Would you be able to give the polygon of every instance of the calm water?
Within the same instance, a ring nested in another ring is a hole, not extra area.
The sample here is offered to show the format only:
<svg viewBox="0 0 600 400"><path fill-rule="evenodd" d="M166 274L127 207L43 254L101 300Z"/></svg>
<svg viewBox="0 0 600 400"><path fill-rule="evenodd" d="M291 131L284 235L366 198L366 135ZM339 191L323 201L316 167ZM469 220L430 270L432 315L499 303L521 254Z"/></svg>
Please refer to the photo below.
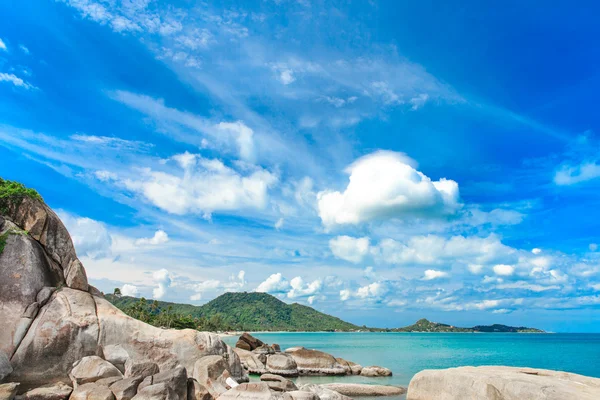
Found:
<svg viewBox="0 0 600 400"><path fill-rule="evenodd" d="M299 383L311 382L320 383L336 381L376 383L407 386L412 376L423 369L444 368L469 365L473 366L492 365L523 366L566 371L600 378L600 334L479 334L375 333L260 333L253 335L267 343L278 343L282 349L297 346L321 350L363 365L379 365L392 369L394 376L387 378L366 378L358 376L342 377L299 377ZM230 345L234 345L238 338L231 337L223 339Z"/></svg>

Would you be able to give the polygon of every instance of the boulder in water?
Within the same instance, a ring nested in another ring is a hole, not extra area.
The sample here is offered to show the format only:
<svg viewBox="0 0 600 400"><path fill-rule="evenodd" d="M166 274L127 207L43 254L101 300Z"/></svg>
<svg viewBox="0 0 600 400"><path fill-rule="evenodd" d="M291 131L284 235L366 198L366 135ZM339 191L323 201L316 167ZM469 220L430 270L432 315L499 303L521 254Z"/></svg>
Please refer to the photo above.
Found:
<svg viewBox="0 0 600 400"><path fill-rule="evenodd" d="M291 355L297 365L298 370L300 375L346 375L346 370L336 360L332 355L316 350L311 350L301 347L292 351L292 349L287 349L285 353Z"/></svg>
<svg viewBox="0 0 600 400"><path fill-rule="evenodd" d="M367 367L363 367L360 374L361 376L374 377L383 377L392 376L392 372L390 369L382 367L376 366L369 366Z"/></svg>
<svg viewBox="0 0 600 400"><path fill-rule="evenodd" d="M291 355L284 353L276 353L268 356L266 366L267 369L270 373L278 375L294 377L299 375L298 367L295 360Z"/></svg>
<svg viewBox="0 0 600 400"><path fill-rule="evenodd" d="M268 373L270 374L263 374L261 377L261 381L266 382L270 389L276 391L283 392L294 391L298 390L298 389L294 382L281 376Z"/></svg>
<svg viewBox="0 0 600 400"><path fill-rule="evenodd" d="M337 392L350 397L357 396L397 396L406 393L406 388L402 387L382 385L378 385L354 383L332 383L320 385L323 387Z"/></svg>

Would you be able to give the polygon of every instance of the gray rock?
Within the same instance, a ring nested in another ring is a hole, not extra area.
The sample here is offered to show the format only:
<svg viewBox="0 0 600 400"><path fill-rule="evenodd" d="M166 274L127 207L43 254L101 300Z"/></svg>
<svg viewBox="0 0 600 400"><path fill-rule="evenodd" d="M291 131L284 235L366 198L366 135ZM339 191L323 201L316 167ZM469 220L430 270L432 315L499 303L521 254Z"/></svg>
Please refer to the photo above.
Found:
<svg viewBox="0 0 600 400"><path fill-rule="evenodd" d="M187 400L212 400L213 398L208 391L205 386L202 385L192 378L188 378L188 389Z"/></svg>
<svg viewBox="0 0 600 400"><path fill-rule="evenodd" d="M351 398L342 394L332 390L316 384L306 384L300 387L300 391L306 391L311 392L315 394L322 400L352 400Z"/></svg>
<svg viewBox="0 0 600 400"><path fill-rule="evenodd" d="M242 364L250 373L257 374L262 374L267 372L265 365L258 358L253 352L236 347L233 350L238 356Z"/></svg>
<svg viewBox="0 0 600 400"><path fill-rule="evenodd" d="M337 357L336 360L344 369L348 375L360 375L361 371L362 371L362 366L358 364L351 361L346 360L342 358Z"/></svg>
<svg viewBox="0 0 600 400"><path fill-rule="evenodd" d="M285 376L289 376L293 377L299 375L299 369L294 358L290 355L285 353L279 353L275 354L268 355L266 366L267 369L270 373Z"/></svg>
<svg viewBox="0 0 600 400"><path fill-rule="evenodd" d="M67 400L73 391L72 387L62 382L59 382L55 384L47 385L30 390L16 397L16 400Z"/></svg>
<svg viewBox="0 0 600 400"><path fill-rule="evenodd" d="M43 287L37 294L36 298L36 302L39 303L40 307L43 307L48 301L56 289L55 287Z"/></svg>
<svg viewBox="0 0 600 400"><path fill-rule="evenodd" d="M133 361L132 359L128 359L125 364L125 378L136 377L143 377L154 375L159 373L159 368L157 364L149 361Z"/></svg>
<svg viewBox="0 0 600 400"><path fill-rule="evenodd" d="M292 397L286 393L276 393L271 391L266 383L262 382L255 383L244 383L227 391L220 396L218 400L292 400Z"/></svg>
<svg viewBox="0 0 600 400"><path fill-rule="evenodd" d="M110 385L110 389L113 393L116 399L117 400L131 400L137 393L138 387L142 380L142 377L136 377L134 378L128 378L120 380Z"/></svg>
<svg viewBox="0 0 600 400"><path fill-rule="evenodd" d="M132 398L135 400L179 400L180 398L174 390L166 383L162 382L145 387L139 390L137 394Z"/></svg>
<svg viewBox="0 0 600 400"><path fill-rule="evenodd" d="M185 368L178 366L178 367L147 377L138 385L138 396L142 390L150 386L155 386L158 384L165 384L169 390L168 389L169 396L173 397L176 400L187 400L187 374ZM147 396L149 392L144 392ZM158 390L157 388L152 390Z"/></svg>
<svg viewBox="0 0 600 400"><path fill-rule="evenodd" d="M100 290L93 286L88 284L88 292L92 295L98 297L104 298L104 294Z"/></svg>
<svg viewBox="0 0 600 400"><path fill-rule="evenodd" d="M347 396L353 397L354 396L397 396L406 393L406 388L402 387L382 385L363 384L355 383L331 383L329 384L322 384L321 386Z"/></svg>
<svg viewBox="0 0 600 400"><path fill-rule="evenodd" d="M340 365L332 355L316 350L311 350L303 348L298 348L294 350L288 349L287 348L286 353L292 356L297 365L297 369L301 375L345 375L346 373L345 369Z"/></svg>
<svg viewBox="0 0 600 400"><path fill-rule="evenodd" d="M214 398L218 397L230 388L226 381L227 378L231 376L228 370L228 365L225 361L222 356L206 356L198 360L195 364L192 377L200 384L203 385Z"/></svg>
<svg viewBox="0 0 600 400"><path fill-rule="evenodd" d="M122 381L120 380L124 379L120 376L111 376L113 377L108 377L100 379L94 382L95 383L99 385L101 385L109 387L113 384L118 381Z"/></svg>
<svg viewBox="0 0 600 400"><path fill-rule="evenodd" d="M114 396L112 392L108 387L94 383L86 383L81 385L74 389L70 397L70 400L115 400Z"/></svg>
<svg viewBox="0 0 600 400"><path fill-rule="evenodd" d="M26 309L21 317L24 318L34 319L37 315L40 307L38 302L32 302Z"/></svg>
<svg viewBox="0 0 600 400"><path fill-rule="evenodd" d="M567 399L588 400L595 400L600 399L600 379L565 372L537 369L496 366L487 366L483 367L464 367L436 370L425 370L418 373L412 378L408 388L407 400L454 400L467 399L490 400L563 400Z"/></svg>
<svg viewBox="0 0 600 400"><path fill-rule="evenodd" d="M19 383L6 383L4 384L0 384L0 400L12 400L15 398L19 385Z"/></svg>
<svg viewBox="0 0 600 400"><path fill-rule="evenodd" d="M74 364L73 368L69 374L75 388L83 384L95 382L103 378L116 377L120 379L123 377L120 371L113 365L97 356L89 356L83 358Z"/></svg>
<svg viewBox="0 0 600 400"><path fill-rule="evenodd" d="M80 261L76 258L71 260L65 272L65 278L67 286L71 288L80 290L84 291L88 291L88 282L86 273L84 268Z"/></svg>
<svg viewBox="0 0 600 400"><path fill-rule="evenodd" d="M0 382L1 382L8 376L12 373L13 369L11 365L10 361L6 354L4 352L0 350Z"/></svg>
<svg viewBox="0 0 600 400"><path fill-rule="evenodd" d="M319 396L314 393L306 391L296 390L298 391L291 391L286 393L291 396L293 400L320 400Z"/></svg>
<svg viewBox="0 0 600 400"><path fill-rule="evenodd" d="M298 389L294 382L281 376L272 374L263 374L261 377L261 381L266 382L270 389L276 391L283 392L294 391L298 390Z"/></svg>
<svg viewBox="0 0 600 400"><path fill-rule="evenodd" d="M361 376L374 377L381 377L392 376L392 372L390 369L382 367L376 366L369 366L367 367L363 367L360 374Z"/></svg>
<svg viewBox="0 0 600 400"><path fill-rule="evenodd" d="M121 345L117 344L118 345L110 345L102 347L103 358L107 361L114 365L123 373L125 372L125 364L129 358L129 355L125 349Z"/></svg>

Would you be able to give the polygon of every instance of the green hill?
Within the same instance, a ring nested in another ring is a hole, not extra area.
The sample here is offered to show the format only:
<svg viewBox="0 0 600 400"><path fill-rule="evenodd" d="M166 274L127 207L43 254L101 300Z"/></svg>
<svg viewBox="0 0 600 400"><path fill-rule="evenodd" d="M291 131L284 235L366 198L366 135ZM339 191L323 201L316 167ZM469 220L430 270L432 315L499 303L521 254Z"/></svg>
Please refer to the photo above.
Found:
<svg viewBox="0 0 600 400"><path fill-rule="evenodd" d="M360 329L359 327L335 317L319 312L310 307L295 303L288 304L266 293L233 292L224 294L201 306L156 301L150 302L132 297L109 295L105 296L110 302L130 315L155 325L178 327L187 327L205 330L242 330L255 331L259 330L276 331L332 331L336 330L347 331Z"/></svg>
<svg viewBox="0 0 600 400"><path fill-rule="evenodd" d="M544 331L535 328L521 327L514 327L500 324L488 325L480 325L470 328L457 327L445 324L428 321L427 319L420 319L415 324L401 328L394 329L394 331L403 332L473 332L506 333L544 333Z"/></svg>

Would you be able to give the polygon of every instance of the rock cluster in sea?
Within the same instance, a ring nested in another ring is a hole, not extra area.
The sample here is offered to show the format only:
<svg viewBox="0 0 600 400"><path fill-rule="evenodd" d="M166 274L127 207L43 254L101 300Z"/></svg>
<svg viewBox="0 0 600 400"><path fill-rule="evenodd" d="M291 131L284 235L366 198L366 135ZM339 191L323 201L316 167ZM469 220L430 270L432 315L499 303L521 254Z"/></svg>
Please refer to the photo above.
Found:
<svg viewBox="0 0 600 400"><path fill-rule="evenodd" d="M177 330L156 328L128 316L105 300L101 292L88 283L85 268L77 257L70 235L56 214L40 200L24 197L6 203L0 209L0 354L0 400L346 400L353 396L398 395L406 389L378 385L339 383L324 385L309 384L298 386L289 378L301 375L361 375L365 377L390 376L391 370L376 366L365 367L320 351L297 347L282 351L277 344L268 345L248 334L243 334L233 350L215 334L187 329ZM502 367L466 368L424 371L416 375L409 386L408 400L495 399L600 399L600 380L560 372ZM249 382L248 373L261 375L261 382Z"/></svg>

